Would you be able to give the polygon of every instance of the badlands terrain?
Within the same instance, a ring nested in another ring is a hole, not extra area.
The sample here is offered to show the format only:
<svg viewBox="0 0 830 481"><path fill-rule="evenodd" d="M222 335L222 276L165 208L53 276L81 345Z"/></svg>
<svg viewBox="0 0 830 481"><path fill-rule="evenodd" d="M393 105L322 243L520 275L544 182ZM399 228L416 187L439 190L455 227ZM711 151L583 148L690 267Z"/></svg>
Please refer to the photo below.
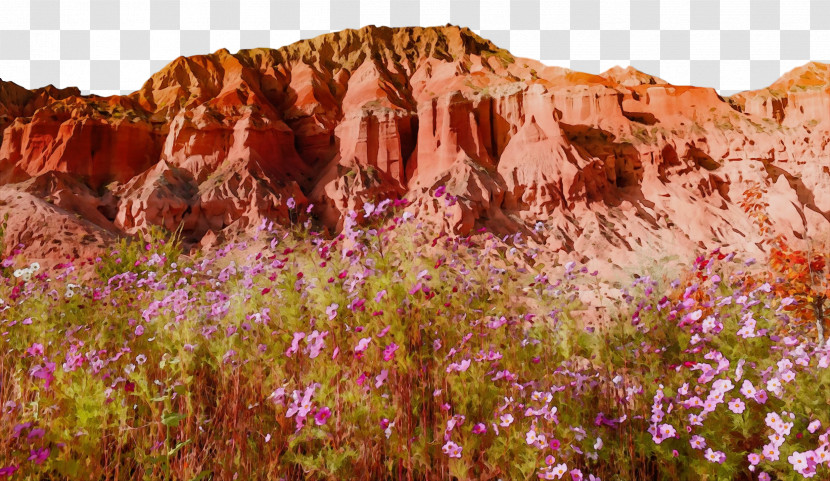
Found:
<svg viewBox="0 0 830 481"><path fill-rule="evenodd" d="M126 96L81 96L76 88L27 90L9 82L0 82L0 205L9 215L5 254L22 243L29 259L52 263L70 257L93 257L105 251L118 236L134 234L156 224L172 232L180 228L188 248L208 247L253 231L264 219L290 222L288 199L308 214L318 229L337 234L351 209L363 215L365 203L406 197L415 216L455 235L476 234L481 227L500 235L520 232L559 264L572 260L619 268L650 258L690 255L720 246L756 250L756 229L739 204L747 187L762 184L776 232L796 241L830 231L830 66L814 62L795 69L765 89L723 97L711 88L675 86L632 68L613 68L599 75L581 73L514 56L466 28L451 26L426 28L367 27L328 34L277 49L255 49L178 58L147 80L139 90ZM446 207L433 194L440 185L458 200Z"/></svg>

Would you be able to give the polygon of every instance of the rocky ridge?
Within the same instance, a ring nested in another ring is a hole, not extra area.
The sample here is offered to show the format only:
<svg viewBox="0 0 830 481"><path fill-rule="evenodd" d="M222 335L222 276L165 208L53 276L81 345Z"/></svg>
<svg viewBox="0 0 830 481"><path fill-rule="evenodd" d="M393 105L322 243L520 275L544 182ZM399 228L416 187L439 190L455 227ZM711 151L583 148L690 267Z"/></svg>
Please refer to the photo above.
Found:
<svg viewBox="0 0 830 481"><path fill-rule="evenodd" d="M531 243L559 261L574 259L626 267L644 258L692 255L700 249L729 246L752 250L758 239L751 221L738 205L744 190L754 182L765 185L776 230L796 240L830 233L830 66L813 62L790 72L769 87L723 98L714 89L675 85L631 68L614 68L600 75L581 73L514 56L466 28L448 27L369 27L326 34L278 49L255 49L178 58L150 78L137 92L120 97L81 96L77 89L42 88L29 91L9 82L0 82L0 209L10 213L6 250L25 243L29 259L62 260L66 255L93 256L119 235L133 234L153 225L182 230L189 244L196 247L252 230L265 219L289 220L289 198L303 211L311 203L313 219L331 232L339 231L348 212L388 197L408 197L412 212L454 234L468 235L483 227L501 234L523 231ZM448 206L432 194L442 184L457 201Z"/></svg>

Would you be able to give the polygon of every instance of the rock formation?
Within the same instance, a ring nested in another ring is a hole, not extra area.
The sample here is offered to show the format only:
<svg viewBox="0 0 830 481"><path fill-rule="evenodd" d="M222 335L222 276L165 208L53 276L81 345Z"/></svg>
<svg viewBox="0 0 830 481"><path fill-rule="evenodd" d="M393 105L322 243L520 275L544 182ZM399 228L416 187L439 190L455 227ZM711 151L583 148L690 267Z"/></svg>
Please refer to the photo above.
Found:
<svg viewBox="0 0 830 481"><path fill-rule="evenodd" d="M181 227L189 244L254 229L263 219L288 220L290 198L302 209L313 203L312 217L332 232L342 227L346 213L387 197L408 197L414 212L456 234L471 234L482 226L499 233L523 232L553 256L626 265L645 257L693 254L696 250L720 245L750 247L758 240L753 225L737 204L751 182L766 184L776 231L797 239L830 231L830 66L813 62L790 72L768 88L721 98L714 89L674 85L631 68L615 68L596 76L515 57L466 28L448 27L369 27L326 34L278 49L255 49L178 58L150 78L138 91L126 96L81 96L76 89L42 88L30 91L8 82L0 82L0 202L11 215L9 237L27 246L31 258L56 257L54 244L81 235L90 251L119 236L157 224L171 230ZM457 200L447 207L432 194L442 184Z"/></svg>

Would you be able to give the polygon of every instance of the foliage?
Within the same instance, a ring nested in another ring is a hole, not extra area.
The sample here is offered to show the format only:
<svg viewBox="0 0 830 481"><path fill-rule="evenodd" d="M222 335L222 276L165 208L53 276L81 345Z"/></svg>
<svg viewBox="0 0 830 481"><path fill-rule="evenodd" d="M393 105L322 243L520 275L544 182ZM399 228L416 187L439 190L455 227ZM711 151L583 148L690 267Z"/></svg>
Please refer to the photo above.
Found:
<svg viewBox="0 0 830 481"><path fill-rule="evenodd" d="M116 275L146 269L154 271L170 268L171 264L182 260L181 227L172 233L161 227L154 225L134 237L123 237L107 257L101 258L96 266L98 276L102 279L109 279Z"/></svg>
<svg viewBox="0 0 830 481"><path fill-rule="evenodd" d="M805 250L793 248L783 235L773 235L773 224L766 210L769 205L764 200L764 190L760 184L754 184L745 193L741 205L745 212L749 213L758 227L763 243L769 245L769 264L771 277L778 281L774 283L778 295L793 301L785 308L796 313L795 319L802 323L810 322L814 324L819 345L823 346L825 339L826 314L830 295L830 246L819 239L807 239L809 248ZM813 247L818 243L818 248Z"/></svg>
<svg viewBox="0 0 830 481"><path fill-rule="evenodd" d="M598 287L588 270L571 263L553 270L524 262L533 256L519 234L503 239L483 233L474 238L435 234L406 213L389 215L386 200L347 218L342 235L330 240L305 229L291 234L262 226L263 246L234 243L192 261L176 260L170 243L128 244L100 265L97 278L80 282L72 269L0 279L0 477L19 479L246 479L605 479L795 479L814 475L826 480L830 389L830 353L811 342L777 285L747 276L743 262L718 251L694 260L683 277L670 283L640 276L624 292L615 312L598 329L582 325L579 292Z"/></svg>

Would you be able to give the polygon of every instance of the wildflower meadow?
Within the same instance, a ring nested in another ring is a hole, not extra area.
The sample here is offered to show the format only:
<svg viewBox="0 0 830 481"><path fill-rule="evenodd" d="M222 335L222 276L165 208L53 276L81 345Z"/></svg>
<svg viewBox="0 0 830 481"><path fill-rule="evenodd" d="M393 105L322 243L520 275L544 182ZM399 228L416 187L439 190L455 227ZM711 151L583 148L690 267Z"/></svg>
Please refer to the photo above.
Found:
<svg viewBox="0 0 830 481"><path fill-rule="evenodd" d="M325 236L304 220L305 206L293 205L297 221L289 228L264 221L254 236L199 255L183 255L180 241L155 230L145 239L123 240L106 258L72 259L49 270L14 253L0 266L0 479L145 480L469 480L769 480L830 479L830 352L816 335L814 322L801 322L803 300L780 289L786 282L764 265L720 249L703 253L673 279L642 275L619 287L599 324L586 323L583 293L602 295L596 273L577 263L545 267L522 234L501 237L483 230L464 238L429 228L405 210L405 202L387 200L348 216L341 234Z"/></svg>

